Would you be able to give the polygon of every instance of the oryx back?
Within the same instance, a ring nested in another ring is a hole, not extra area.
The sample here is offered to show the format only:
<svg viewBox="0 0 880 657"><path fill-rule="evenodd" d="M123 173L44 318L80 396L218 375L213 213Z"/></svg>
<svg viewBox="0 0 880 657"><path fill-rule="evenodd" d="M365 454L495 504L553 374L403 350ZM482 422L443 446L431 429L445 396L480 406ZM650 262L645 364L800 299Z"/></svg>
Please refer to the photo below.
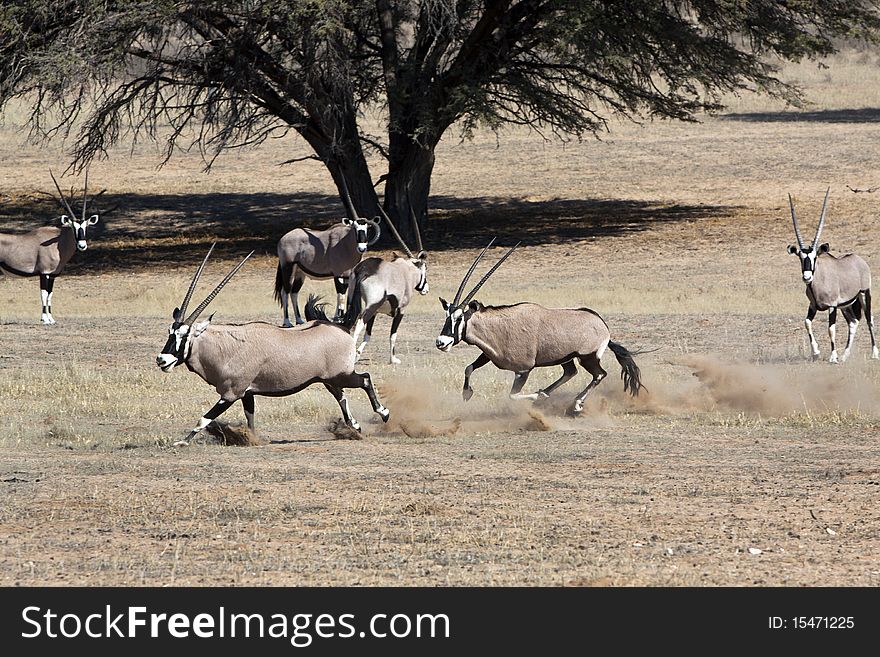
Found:
<svg viewBox="0 0 880 657"><path fill-rule="evenodd" d="M304 228L297 228L284 235L279 241L277 248L279 259L282 264L295 264L307 275L313 278L328 278L346 275L360 261L361 255L356 249L357 237L354 230L339 222L328 229L320 231Z"/></svg>

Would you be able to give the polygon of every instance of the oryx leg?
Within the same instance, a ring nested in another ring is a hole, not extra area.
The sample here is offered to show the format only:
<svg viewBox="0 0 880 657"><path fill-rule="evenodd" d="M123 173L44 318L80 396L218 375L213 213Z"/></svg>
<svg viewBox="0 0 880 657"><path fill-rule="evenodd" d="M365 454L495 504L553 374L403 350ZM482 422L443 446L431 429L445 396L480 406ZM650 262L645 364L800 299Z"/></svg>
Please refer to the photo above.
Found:
<svg viewBox="0 0 880 657"><path fill-rule="evenodd" d="M538 399L538 393L524 394L526 393L520 393L532 371L527 369L526 371L516 372L512 386L508 397L513 400L534 400Z"/></svg>
<svg viewBox="0 0 880 657"><path fill-rule="evenodd" d="M338 403L342 412L343 418L346 424L357 431L360 431L360 425L350 413L349 404L343 390L337 386L326 383L323 385L334 397Z"/></svg>
<svg viewBox="0 0 880 657"><path fill-rule="evenodd" d="M41 323L48 325L57 323L52 316L51 309L52 292L54 285L55 276L42 274L40 277L41 301L42 305L41 318Z"/></svg>
<svg viewBox="0 0 880 657"><path fill-rule="evenodd" d="M369 373L361 373L353 372L352 374L339 376L328 382L332 385L341 388L359 388L365 390L370 400L373 410L382 417L383 421L387 422L390 416L390 412L380 401L373 386Z"/></svg>
<svg viewBox="0 0 880 657"><path fill-rule="evenodd" d="M361 316L356 325L354 334L354 342L357 343L358 338L360 331L366 327L363 341L359 346L357 350L358 357L360 356L370 340L374 323L378 308L380 304L375 304L366 309Z"/></svg>
<svg viewBox="0 0 880 657"><path fill-rule="evenodd" d="M866 321L869 331L872 347L872 353L871 358L876 359L880 358L880 351L877 346L875 338L874 325L871 304L871 295L870 288L862 291L863 302Z"/></svg>
<svg viewBox="0 0 880 657"><path fill-rule="evenodd" d="M400 364L401 362L399 358L395 355L395 348L397 337L398 328L403 318L403 312L398 308L393 317L392 322L390 336L390 364Z"/></svg>
<svg viewBox="0 0 880 657"><path fill-rule="evenodd" d="M829 309L829 316L828 333L831 344L831 352L829 360L830 363L838 363L838 355L836 349L836 330L837 308L833 307Z"/></svg>
<svg viewBox="0 0 880 657"><path fill-rule="evenodd" d="M811 305L808 309L807 317L805 319L805 326L809 337L811 349L811 356L814 361L818 359L820 355L819 346L813 333L812 326L812 322L816 315L817 311L815 307Z"/></svg>
<svg viewBox="0 0 880 657"><path fill-rule="evenodd" d="M174 446L185 446L189 444L194 437L210 424L211 421L215 419L227 410L233 402L220 398L218 402L207 412L201 417L197 425L188 435L185 439L174 443Z"/></svg>
<svg viewBox="0 0 880 657"><path fill-rule="evenodd" d="M556 389L567 382L577 374L577 368L573 360L562 364L563 372L561 376L554 382L537 393L539 399L546 398Z"/></svg>
<svg viewBox="0 0 880 657"><path fill-rule="evenodd" d="M298 294L304 285L305 276L299 272L298 268L295 268L291 285L291 291L292 303L294 311L295 321L297 325L303 324L304 320L300 312L298 301ZM285 313L285 326L290 326L290 321Z"/></svg>
<svg viewBox="0 0 880 657"><path fill-rule="evenodd" d="M471 399L473 395L473 390L470 385L470 378L474 370L475 370L485 365L491 361L485 354L481 353L470 365L466 367L464 375L464 381L462 395L465 402Z"/></svg>
<svg viewBox="0 0 880 657"><path fill-rule="evenodd" d="M334 278L334 283L337 294L337 309L335 321L339 322L343 319L345 312L348 284L348 277L346 276Z"/></svg>
<svg viewBox="0 0 880 657"><path fill-rule="evenodd" d="M251 431L255 430L254 416L255 410L254 393L246 392L242 399L242 403L248 427Z"/></svg>
<svg viewBox="0 0 880 657"><path fill-rule="evenodd" d="M589 393L606 377L607 373L601 366L599 358L594 353L588 356L580 357L579 361L582 367L592 374L593 378L589 384L581 393L577 395L571 407L568 412L572 415L580 414L583 410L584 402Z"/></svg>
<svg viewBox="0 0 880 657"><path fill-rule="evenodd" d="M841 362L845 362L849 356L856 334L859 318L861 314L861 303L858 298L851 306L842 309L843 316L847 323L848 328L847 343L843 354L841 358Z"/></svg>

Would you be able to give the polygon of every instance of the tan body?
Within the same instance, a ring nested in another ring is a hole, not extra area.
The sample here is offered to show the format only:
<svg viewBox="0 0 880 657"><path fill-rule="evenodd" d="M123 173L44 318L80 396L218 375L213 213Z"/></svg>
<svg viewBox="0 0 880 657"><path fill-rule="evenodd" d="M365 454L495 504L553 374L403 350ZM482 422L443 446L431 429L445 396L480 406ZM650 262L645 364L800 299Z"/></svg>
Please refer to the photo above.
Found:
<svg viewBox="0 0 880 657"><path fill-rule="evenodd" d="M349 295L360 294L363 311L358 319L354 332L355 343L366 326L364 341L359 345L357 354L361 354L370 340L376 315L383 312L393 318L390 333L390 363L395 364L401 363L395 352L397 332L404 315L404 310L416 294L426 294L428 290L426 254L416 258L406 258L396 255L390 261L375 257L365 259L355 267L349 278Z"/></svg>
<svg viewBox="0 0 880 657"><path fill-rule="evenodd" d="M68 227L49 227L38 228L23 234L0 234L0 268L11 273L22 276L52 275L56 276L61 273L76 251L75 237L72 229Z"/></svg>
<svg viewBox="0 0 880 657"><path fill-rule="evenodd" d="M826 252L818 255L812 280L806 288L807 297L817 310L824 311L830 308L847 306L853 302L863 290L869 290L871 286L871 275L867 263L858 255L848 254L837 257Z"/></svg>
<svg viewBox="0 0 880 657"><path fill-rule="evenodd" d="M462 340L479 348L498 369L520 372L546 366L558 365L571 360L577 355L597 354L600 359L611 339L608 327L599 315L589 309L549 309L534 303L521 303L511 306L486 307L470 316Z"/></svg>
<svg viewBox="0 0 880 657"><path fill-rule="evenodd" d="M292 394L316 382L328 381L351 374L355 363L355 343L347 331L337 325L318 321L310 321L294 328L282 328L263 322L257 322L240 325L210 325L197 337L192 340L190 354L186 360L186 366L215 388L222 399L232 402L243 397L246 392L266 396L282 396Z"/></svg>

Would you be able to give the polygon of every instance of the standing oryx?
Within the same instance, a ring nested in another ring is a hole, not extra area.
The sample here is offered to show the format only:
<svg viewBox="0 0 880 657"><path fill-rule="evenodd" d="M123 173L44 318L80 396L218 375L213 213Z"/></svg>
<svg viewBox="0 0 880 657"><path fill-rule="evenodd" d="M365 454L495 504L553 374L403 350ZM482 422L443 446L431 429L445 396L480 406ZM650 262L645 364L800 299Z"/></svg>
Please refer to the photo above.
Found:
<svg viewBox="0 0 880 657"><path fill-rule="evenodd" d="M593 376L592 381L575 399L568 413L577 415L582 411L585 398L608 373L599 364L607 346L614 353L622 368L621 374L625 390L635 397L642 387L640 370L632 357L640 352L631 352L621 345L611 341L608 326L598 314L587 308L549 309L535 303L522 303L506 306L486 306L472 299L483 284L517 247L509 249L461 302L462 291L479 262L495 238L477 257L460 284L452 303L439 299L448 316L436 341L437 348L445 352L461 341L478 347L483 353L465 369L463 396L466 401L474 395L469 380L473 371L491 361L499 369L513 371L515 376L510 393L512 399L542 399L577 374L575 360ZM533 368L561 365L564 370L560 378L546 388L535 393L526 394L520 393Z"/></svg>
<svg viewBox="0 0 880 657"><path fill-rule="evenodd" d="M841 360L845 361L849 355L863 309L871 338L873 359L880 357L876 343L871 305L871 275L867 263L858 255L848 254L837 257L830 254L828 243L818 244L826 217L829 189L826 193L816 234L811 244L805 244L800 232L792 198L789 193L791 215L798 246L788 246L789 253L798 255L801 261L803 280L806 284L806 294L810 303L805 322L810 341L813 361L820 357L819 347L812 331L812 321L818 311L829 311L829 335L831 343L830 363L839 363L835 340L837 309L841 309L848 326L848 340Z"/></svg>
<svg viewBox="0 0 880 657"><path fill-rule="evenodd" d="M196 323L197 318L253 253L236 266L189 316L185 315L188 304L204 267L213 249L213 245L195 275L180 307L174 311L168 339L155 363L166 373L178 365L184 364L217 390L221 398L202 418L181 444L186 444L212 421L238 400L242 400L249 429L254 430L254 395L279 397L293 394L315 383L322 383L339 403L345 422L357 431L360 427L350 413L343 388L362 388L367 392L374 411L387 421L390 413L380 402L373 388L369 373L355 372L356 350L350 331L360 309L356 302L340 324L329 322L311 296L305 310L309 322L294 328L282 328L263 322L255 322L239 325L210 323L212 318Z"/></svg>
<svg viewBox="0 0 880 657"><path fill-rule="evenodd" d="M94 214L86 219L88 171L86 171L81 218L77 218L50 170L50 174L59 193L63 205L69 214L62 214L59 227L48 226L39 228L23 234L0 234L0 269L21 276L39 276L42 308L41 319L42 324L55 324L51 309L54 280L61 273L76 251L85 251L88 247L86 239L87 228L97 223L100 215Z"/></svg>
<svg viewBox="0 0 880 657"><path fill-rule="evenodd" d="M278 242L277 249L279 260L275 284L275 297L283 307L283 326L291 327L288 310L288 298L292 295L296 324L304 323L299 310L297 296L306 277L317 279L334 279L337 293L337 318L342 317L346 295L350 270L360 261L364 252L380 238L381 230L377 221L358 217L348 192L347 186L343 179L344 201L348 217L328 229L320 231L302 228L296 228L285 234ZM368 239L368 230L371 225L377 232L372 239Z"/></svg>
<svg viewBox="0 0 880 657"><path fill-rule="evenodd" d="M355 343L366 323L365 339L358 348L358 356L362 353L370 339L376 315L381 312L393 318L390 333L390 364L398 364L402 361L395 355L397 332L403 316L403 309L407 306L415 292L425 296L429 290L427 275L427 253L423 248L418 222L411 210L411 216L417 240L418 254L414 256L398 232L390 219L380 207L381 212L388 226L408 257L406 259L395 254L393 260L386 261L378 257L372 257L362 261L352 271L349 278L349 296L360 294L363 311L357 322L354 333Z"/></svg>

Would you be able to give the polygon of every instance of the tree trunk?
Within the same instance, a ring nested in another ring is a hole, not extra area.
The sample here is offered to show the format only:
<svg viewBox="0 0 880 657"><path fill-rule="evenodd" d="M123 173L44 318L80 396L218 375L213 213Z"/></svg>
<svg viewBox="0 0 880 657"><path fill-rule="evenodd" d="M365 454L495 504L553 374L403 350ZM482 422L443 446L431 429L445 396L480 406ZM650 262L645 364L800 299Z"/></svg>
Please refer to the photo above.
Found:
<svg viewBox="0 0 880 657"><path fill-rule="evenodd" d="M391 153L388 175L386 182L384 208L410 249L417 254L419 240L415 230L421 231L424 240L424 233L427 221L428 201L431 177L435 161L434 144L427 148L410 140L407 146ZM423 246L428 249L426 242Z"/></svg>

